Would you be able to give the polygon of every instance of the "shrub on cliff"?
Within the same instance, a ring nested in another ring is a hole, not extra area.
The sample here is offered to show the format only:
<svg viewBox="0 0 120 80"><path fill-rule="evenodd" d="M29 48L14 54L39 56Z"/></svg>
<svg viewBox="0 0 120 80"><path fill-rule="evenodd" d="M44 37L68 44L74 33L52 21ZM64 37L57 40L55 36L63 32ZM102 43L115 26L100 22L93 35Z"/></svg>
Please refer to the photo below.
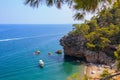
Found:
<svg viewBox="0 0 120 80"><path fill-rule="evenodd" d="M87 75L84 75L82 80L89 80Z"/></svg>
<svg viewBox="0 0 120 80"><path fill-rule="evenodd" d="M109 70L104 70L100 76L103 78L104 77L111 75L108 71Z"/></svg>
<svg viewBox="0 0 120 80"><path fill-rule="evenodd" d="M75 24L73 25L74 29L67 35L70 36L83 36L81 37L85 38L85 43L83 44L85 44L87 49L95 51L99 51L101 50L105 51L103 50L110 45L118 45L120 42L120 36L119 38L120 32L120 22L119 24L120 20L120 6L115 3L116 4L114 4L112 9L103 10L95 17L91 19L93 20L89 21L84 22L86 23L80 24ZM119 4L120 4L120 3L116 3ZM79 43L78 45L80 45Z"/></svg>
<svg viewBox="0 0 120 80"><path fill-rule="evenodd" d="M117 70L120 70L120 46L119 44L117 51L114 52L115 58L116 56L117 63L116 64Z"/></svg>

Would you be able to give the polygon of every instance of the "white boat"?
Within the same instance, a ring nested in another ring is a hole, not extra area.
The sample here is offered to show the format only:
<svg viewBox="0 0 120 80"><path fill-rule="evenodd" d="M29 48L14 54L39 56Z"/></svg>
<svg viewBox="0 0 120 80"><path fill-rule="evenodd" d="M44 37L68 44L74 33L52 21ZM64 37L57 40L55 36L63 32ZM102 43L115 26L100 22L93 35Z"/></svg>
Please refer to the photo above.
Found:
<svg viewBox="0 0 120 80"><path fill-rule="evenodd" d="M40 54L40 51L38 50L33 53L37 55Z"/></svg>
<svg viewBox="0 0 120 80"><path fill-rule="evenodd" d="M40 67L44 67L44 64L43 60L39 60Z"/></svg>

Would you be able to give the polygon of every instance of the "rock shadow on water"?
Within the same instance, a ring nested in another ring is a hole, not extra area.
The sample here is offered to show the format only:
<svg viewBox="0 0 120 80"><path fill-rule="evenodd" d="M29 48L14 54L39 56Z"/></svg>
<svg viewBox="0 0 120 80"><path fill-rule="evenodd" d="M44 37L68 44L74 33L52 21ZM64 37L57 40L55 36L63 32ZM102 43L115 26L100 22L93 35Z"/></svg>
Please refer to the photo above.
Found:
<svg viewBox="0 0 120 80"><path fill-rule="evenodd" d="M74 65L81 65L86 62L85 58L79 58L71 56L69 56L65 55L64 58L64 62L68 62Z"/></svg>
<svg viewBox="0 0 120 80"><path fill-rule="evenodd" d="M64 59L63 55L58 55L60 56L54 55L50 56L49 55L49 59L51 59L58 62L63 62L64 60Z"/></svg>
<svg viewBox="0 0 120 80"><path fill-rule="evenodd" d="M81 72L78 70L82 69L81 66L83 66L82 60L79 59L79 60L75 58L71 57L73 58L67 57L69 58L64 58L64 61L62 65L61 64L62 68L62 69L66 74L71 75L71 73L77 72Z"/></svg>

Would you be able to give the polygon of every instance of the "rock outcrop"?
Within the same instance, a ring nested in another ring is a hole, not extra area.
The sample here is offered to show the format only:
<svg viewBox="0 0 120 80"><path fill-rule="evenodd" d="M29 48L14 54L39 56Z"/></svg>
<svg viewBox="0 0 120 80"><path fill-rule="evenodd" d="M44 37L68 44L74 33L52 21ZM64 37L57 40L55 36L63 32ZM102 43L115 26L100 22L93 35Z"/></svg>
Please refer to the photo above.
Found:
<svg viewBox="0 0 120 80"><path fill-rule="evenodd" d="M85 43L85 39L80 36L65 36L60 40L60 44L63 46L64 50L64 54L65 56L76 57L78 60L78 58L86 61L92 63L96 63L110 65L115 61L113 57L109 56L110 53L110 55L114 55L113 52L114 52L111 48L107 48L111 50L107 50L107 53L105 49L105 51L96 51L98 52L88 50L85 46L84 43Z"/></svg>
<svg viewBox="0 0 120 80"><path fill-rule="evenodd" d="M89 51L85 51L85 55L86 61L93 63L97 63L109 65L113 65L111 64L114 63L114 59L111 57L106 55L106 53L102 52L100 52L96 53L98 52Z"/></svg>
<svg viewBox="0 0 120 80"><path fill-rule="evenodd" d="M62 54L62 50L57 50L56 53L58 54Z"/></svg>

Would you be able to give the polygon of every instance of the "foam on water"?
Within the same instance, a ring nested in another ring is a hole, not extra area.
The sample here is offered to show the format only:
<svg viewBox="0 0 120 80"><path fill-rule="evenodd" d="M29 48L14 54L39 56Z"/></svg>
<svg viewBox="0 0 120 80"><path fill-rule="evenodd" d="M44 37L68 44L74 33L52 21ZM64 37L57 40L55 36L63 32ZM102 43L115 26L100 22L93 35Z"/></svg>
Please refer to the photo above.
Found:
<svg viewBox="0 0 120 80"><path fill-rule="evenodd" d="M60 34L52 34L46 35L36 36L26 37L22 37L18 38L20 37L16 38L12 38L6 39L1 39L0 42L4 42L17 40L29 39L34 38L44 37L51 36L57 36L62 35L62 33Z"/></svg>

